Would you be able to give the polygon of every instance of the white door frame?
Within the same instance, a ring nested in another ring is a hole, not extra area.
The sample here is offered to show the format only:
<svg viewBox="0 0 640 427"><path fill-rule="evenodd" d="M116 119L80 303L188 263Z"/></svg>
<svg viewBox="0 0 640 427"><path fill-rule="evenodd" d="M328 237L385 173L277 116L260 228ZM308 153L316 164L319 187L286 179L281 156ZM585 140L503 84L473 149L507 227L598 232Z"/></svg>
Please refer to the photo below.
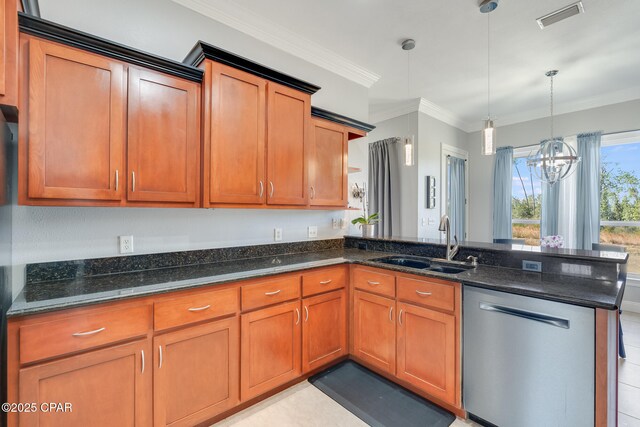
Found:
<svg viewBox="0 0 640 427"><path fill-rule="evenodd" d="M462 240L466 240L468 234L469 218L469 165L468 163L469 155L468 151L461 149L457 147L441 143L441 165L440 210L441 216L447 214L448 210L448 188L447 169L448 167L447 156L452 156L466 160L465 173L465 236Z"/></svg>

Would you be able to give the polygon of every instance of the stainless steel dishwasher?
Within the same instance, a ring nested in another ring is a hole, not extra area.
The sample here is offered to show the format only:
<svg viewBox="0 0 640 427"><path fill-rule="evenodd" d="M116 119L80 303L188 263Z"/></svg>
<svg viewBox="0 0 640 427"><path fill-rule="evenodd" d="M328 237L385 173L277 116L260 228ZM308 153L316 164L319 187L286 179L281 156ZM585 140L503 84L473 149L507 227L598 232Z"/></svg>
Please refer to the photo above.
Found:
<svg viewBox="0 0 640 427"><path fill-rule="evenodd" d="M463 292L463 406L472 416L501 427L572 427L594 426L594 395L595 383L594 340L595 314L593 309L473 287L465 286Z"/></svg>

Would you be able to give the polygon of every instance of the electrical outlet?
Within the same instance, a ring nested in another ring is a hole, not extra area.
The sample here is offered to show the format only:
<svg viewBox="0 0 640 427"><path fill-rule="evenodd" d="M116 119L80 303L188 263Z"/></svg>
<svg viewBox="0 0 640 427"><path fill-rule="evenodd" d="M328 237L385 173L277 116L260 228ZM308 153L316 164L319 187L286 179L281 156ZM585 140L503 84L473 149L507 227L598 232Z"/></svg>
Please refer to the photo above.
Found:
<svg viewBox="0 0 640 427"><path fill-rule="evenodd" d="M119 252L122 254L129 253L133 253L134 251L133 240L133 236L120 236L118 237L119 241Z"/></svg>
<svg viewBox="0 0 640 427"><path fill-rule="evenodd" d="M346 219L342 218L338 221L340 221L340 229L346 229L348 227L348 223Z"/></svg>
<svg viewBox="0 0 640 427"><path fill-rule="evenodd" d="M283 232L282 228L274 228L274 241L282 241L283 236Z"/></svg>
<svg viewBox="0 0 640 427"><path fill-rule="evenodd" d="M422 217L422 225L423 227L427 225L427 221L425 217Z"/></svg>
<svg viewBox="0 0 640 427"><path fill-rule="evenodd" d="M542 262L524 260L522 262L522 269L526 271L538 272L542 272Z"/></svg>
<svg viewBox="0 0 640 427"><path fill-rule="evenodd" d="M429 218L428 220L428 224L431 225L435 225L435 219L433 218Z"/></svg>
<svg viewBox="0 0 640 427"><path fill-rule="evenodd" d="M332 228L335 229L339 229L340 227L339 219L335 218L333 218L332 221Z"/></svg>
<svg viewBox="0 0 640 427"><path fill-rule="evenodd" d="M318 237L318 233L317 226L309 226L308 229L308 238L316 238Z"/></svg>

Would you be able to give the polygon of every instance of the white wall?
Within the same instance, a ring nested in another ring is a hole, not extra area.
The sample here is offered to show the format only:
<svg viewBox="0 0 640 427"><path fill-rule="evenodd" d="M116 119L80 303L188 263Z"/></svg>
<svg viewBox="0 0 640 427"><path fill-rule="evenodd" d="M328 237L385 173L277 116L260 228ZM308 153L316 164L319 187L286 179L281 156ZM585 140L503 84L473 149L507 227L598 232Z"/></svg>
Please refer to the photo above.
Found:
<svg viewBox="0 0 640 427"><path fill-rule="evenodd" d="M117 235L134 235L135 254L273 242L273 227L282 227L285 241L307 240L306 226L318 225L319 238L340 237L346 230L331 229L331 219L357 216L358 212L326 211L265 210L104 208L62 208L17 206L13 213L13 260L15 277L14 292L21 288L24 278L23 272L25 263L110 256L117 256ZM368 117L368 90L364 87L300 59L167 0L84 0L39 0L43 18L156 54L181 61L197 41L202 40L322 87L312 98L313 105L365 121ZM367 175L366 137L349 143L349 164L363 168L363 172L350 175L350 182L365 180Z"/></svg>
<svg viewBox="0 0 640 427"><path fill-rule="evenodd" d="M442 168L446 167L441 160L441 146L444 144L468 151L467 143L468 134L461 130L420 112L419 116L418 179L418 194L417 218L419 233L419 237L439 239L442 235L438 229L441 213L441 192L445 190L441 177ZM434 209L426 209L426 179L427 175L436 177L436 205ZM424 227L422 217L427 221Z"/></svg>
<svg viewBox="0 0 640 427"><path fill-rule="evenodd" d="M470 153L469 167L470 173L470 240L491 242L492 236L493 171L495 156L484 156L480 154L481 140L480 132L468 133L468 145ZM560 135L565 136L574 135L581 132L596 131L600 130L606 133L640 129L640 99L628 102L622 103L561 115L554 117L554 127L556 136ZM498 146L512 146L516 147L536 144L540 141L549 137L550 123L548 118L544 118L501 127L496 120Z"/></svg>
<svg viewBox="0 0 640 427"><path fill-rule="evenodd" d="M441 143L467 150L467 133L423 113L419 112L415 112L386 120L376 124L376 128L369 136L370 142L396 136L403 137L410 133L414 135L416 143L415 165L410 167L401 165L401 234L395 233L402 236L415 237L440 238L441 233L437 230L440 217L440 196L442 189L442 183L440 178L441 168ZM436 187L437 203L435 209L426 209L425 185L427 175L436 176ZM403 146L398 144L400 162L404 160ZM422 225L422 218L425 218L426 225Z"/></svg>

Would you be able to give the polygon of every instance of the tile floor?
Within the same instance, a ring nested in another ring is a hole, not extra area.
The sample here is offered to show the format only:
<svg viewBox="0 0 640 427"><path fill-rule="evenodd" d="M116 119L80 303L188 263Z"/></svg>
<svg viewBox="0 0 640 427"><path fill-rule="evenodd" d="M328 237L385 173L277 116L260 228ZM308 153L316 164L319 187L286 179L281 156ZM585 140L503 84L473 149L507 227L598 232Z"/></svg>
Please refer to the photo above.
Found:
<svg viewBox="0 0 640 427"><path fill-rule="evenodd" d="M624 334L624 339L627 359L619 359L618 371L619 377L619 427L640 427L640 314L626 311L622 315L621 321Z"/></svg>
<svg viewBox="0 0 640 427"><path fill-rule="evenodd" d="M345 427L362 427L366 424L309 383L305 381L228 418L215 425L217 427L299 427L322 427L326 426ZM619 427L640 427L640 314L625 311L622 316L622 320L627 356L626 360L619 359ZM478 424L458 418L451 427L461 427L478 426Z"/></svg>

